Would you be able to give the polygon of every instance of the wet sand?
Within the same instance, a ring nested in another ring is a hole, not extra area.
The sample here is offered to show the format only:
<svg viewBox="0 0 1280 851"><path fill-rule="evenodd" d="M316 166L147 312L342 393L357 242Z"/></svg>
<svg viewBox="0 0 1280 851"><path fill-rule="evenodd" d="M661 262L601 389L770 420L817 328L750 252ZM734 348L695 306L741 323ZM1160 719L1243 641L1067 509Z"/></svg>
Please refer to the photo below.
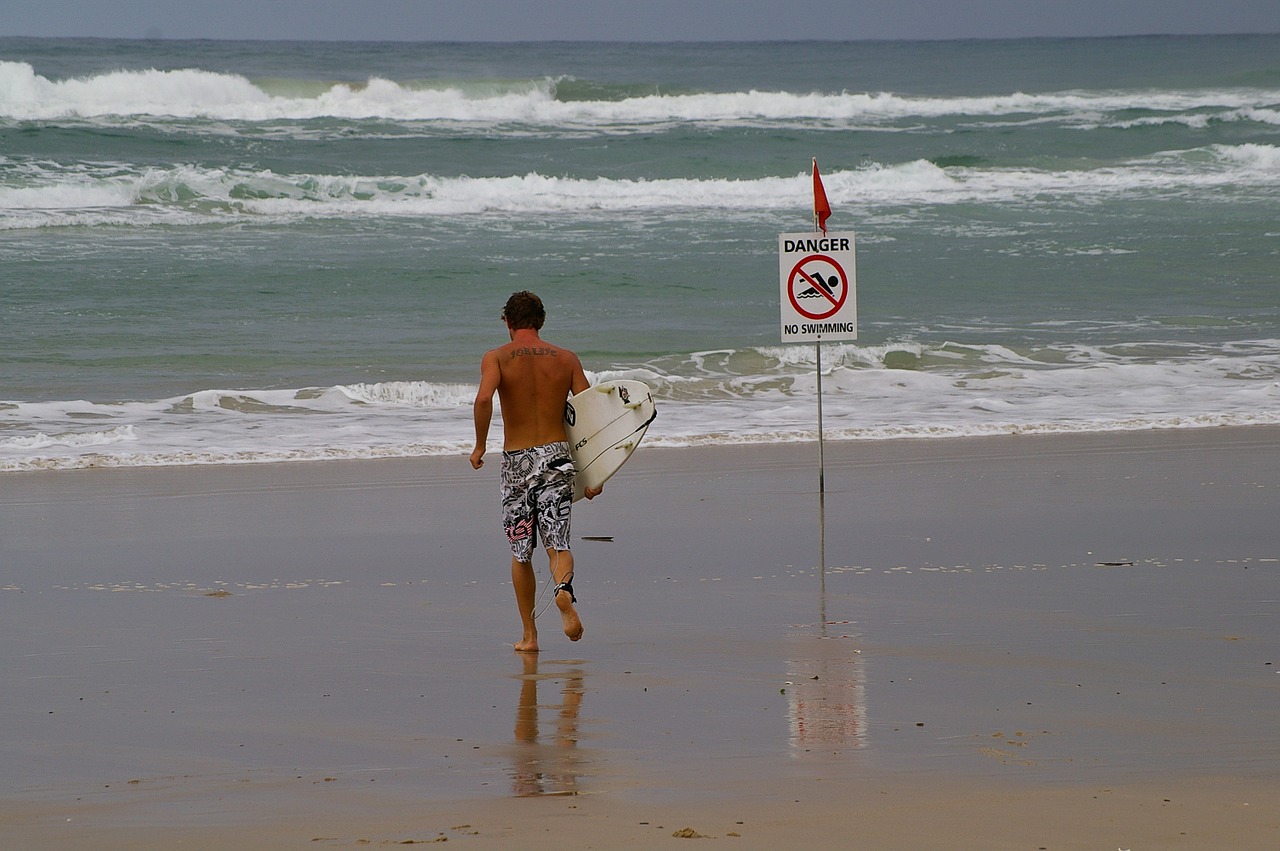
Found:
<svg viewBox="0 0 1280 851"><path fill-rule="evenodd" d="M587 636L569 643L552 606L540 621L542 652L532 658L509 649L518 634L492 466L474 473L463 458L144 470L99 470L0 475L0 650L7 682L0 695L0 845L18 848L317 848L446 841L466 847L650 848L708 836L729 847L1008 848L1274 848L1280 831L1280 428L827 445L824 573L820 572L815 445L641 451L598 500L575 510L576 590Z"/></svg>

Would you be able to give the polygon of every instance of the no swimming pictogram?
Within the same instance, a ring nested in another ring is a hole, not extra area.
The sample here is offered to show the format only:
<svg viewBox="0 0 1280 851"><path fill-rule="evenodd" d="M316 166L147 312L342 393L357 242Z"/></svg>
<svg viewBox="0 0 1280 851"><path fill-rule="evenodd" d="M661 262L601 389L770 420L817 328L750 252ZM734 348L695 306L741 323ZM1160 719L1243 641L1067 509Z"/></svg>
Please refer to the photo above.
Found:
<svg viewBox="0 0 1280 851"><path fill-rule="evenodd" d="M792 306L802 316L815 320L827 319L839 312L847 299L850 289L848 278L841 264L831 257L819 254L810 254L795 264L789 275L786 288Z"/></svg>

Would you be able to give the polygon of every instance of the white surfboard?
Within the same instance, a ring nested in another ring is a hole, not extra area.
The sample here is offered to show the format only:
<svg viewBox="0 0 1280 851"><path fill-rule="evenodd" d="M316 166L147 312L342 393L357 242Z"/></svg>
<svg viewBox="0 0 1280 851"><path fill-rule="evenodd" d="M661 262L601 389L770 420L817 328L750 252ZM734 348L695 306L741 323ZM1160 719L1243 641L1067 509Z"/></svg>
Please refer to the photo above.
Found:
<svg viewBox="0 0 1280 851"><path fill-rule="evenodd" d="M599 488L627 461L656 416L656 407L648 385L634 380L616 380L595 385L570 398L566 404L565 415L566 429L576 470L574 500L582 499L586 487Z"/></svg>

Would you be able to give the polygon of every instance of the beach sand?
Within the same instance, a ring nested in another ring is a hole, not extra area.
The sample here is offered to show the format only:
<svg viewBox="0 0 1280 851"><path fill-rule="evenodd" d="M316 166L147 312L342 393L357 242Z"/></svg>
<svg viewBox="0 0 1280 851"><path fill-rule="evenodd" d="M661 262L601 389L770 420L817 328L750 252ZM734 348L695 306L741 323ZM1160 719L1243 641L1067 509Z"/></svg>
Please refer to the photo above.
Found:
<svg viewBox="0 0 1280 851"><path fill-rule="evenodd" d="M2 474L0 478L0 646L6 683L0 697L0 846L7 848L338 848L437 842L473 848L779 847L1061 849L1276 848L1280 833L1280 428L1259 428L827 444L825 511L820 511L815 444L642 450L595 501L575 508L576 593L587 633L578 644L564 638L553 606L541 620L540 655L513 653L519 631L498 517L496 463L474 473L463 458Z"/></svg>

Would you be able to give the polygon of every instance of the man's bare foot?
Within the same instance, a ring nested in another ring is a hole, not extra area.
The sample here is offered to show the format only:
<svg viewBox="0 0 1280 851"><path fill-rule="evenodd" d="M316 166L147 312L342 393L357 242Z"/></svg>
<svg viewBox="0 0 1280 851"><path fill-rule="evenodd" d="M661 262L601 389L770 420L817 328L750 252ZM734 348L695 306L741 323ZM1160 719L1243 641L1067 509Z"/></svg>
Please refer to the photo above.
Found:
<svg viewBox="0 0 1280 851"><path fill-rule="evenodd" d="M518 652L531 653L535 653L539 652L539 648L536 636L530 638L526 637L513 645L514 650Z"/></svg>
<svg viewBox="0 0 1280 851"><path fill-rule="evenodd" d="M584 628L573 604L572 595L567 591L562 591L556 594L556 604L560 611L565 634L572 641L577 641L581 639L584 632Z"/></svg>

